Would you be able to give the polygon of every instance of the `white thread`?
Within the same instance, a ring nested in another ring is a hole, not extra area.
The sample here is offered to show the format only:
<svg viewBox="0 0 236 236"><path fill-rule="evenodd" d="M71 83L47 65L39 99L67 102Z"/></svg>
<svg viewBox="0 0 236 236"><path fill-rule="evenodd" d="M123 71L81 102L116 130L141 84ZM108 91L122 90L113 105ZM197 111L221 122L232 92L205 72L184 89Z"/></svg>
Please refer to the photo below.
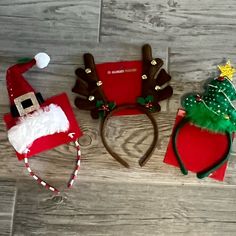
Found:
<svg viewBox="0 0 236 236"><path fill-rule="evenodd" d="M229 81L230 83L236 92L236 89L234 85L231 81L232 80L227 79L228 83Z"/></svg>
<svg viewBox="0 0 236 236"><path fill-rule="evenodd" d="M211 111L218 116L220 115L214 111L209 107L207 105L204 100L202 100L203 104Z"/></svg>
<svg viewBox="0 0 236 236"><path fill-rule="evenodd" d="M211 84L208 84L208 86L216 88L218 88L218 87Z"/></svg>
<svg viewBox="0 0 236 236"><path fill-rule="evenodd" d="M223 91L221 91L228 101L233 109L236 110L230 99L228 97Z"/></svg>
<svg viewBox="0 0 236 236"><path fill-rule="evenodd" d="M208 86L213 87L219 89L218 93L219 92L225 93L223 92L226 90L222 90L218 88L220 87L214 85L208 84ZM236 90L233 83L230 81L228 82L230 82L232 86L236 93ZM233 93L230 94L233 95ZM217 94L216 96L218 96ZM228 87L228 86L227 85L227 87ZM227 97L227 96L226 95L226 97Z"/></svg>
<svg viewBox="0 0 236 236"><path fill-rule="evenodd" d="M225 91L218 88L218 86L213 86L215 85L208 84L208 86L213 87L219 89L219 92L221 92L225 97L228 101L233 109L236 110L236 109L229 98L228 97L224 92ZM220 115L215 112L209 107L207 105L204 100L202 100L203 104L211 111L215 114L219 116ZM235 87L232 82L228 80L230 82L234 89L236 91ZM213 101L215 101L215 100L213 97ZM219 109L218 112L220 112ZM226 101L225 98L224 100Z"/></svg>

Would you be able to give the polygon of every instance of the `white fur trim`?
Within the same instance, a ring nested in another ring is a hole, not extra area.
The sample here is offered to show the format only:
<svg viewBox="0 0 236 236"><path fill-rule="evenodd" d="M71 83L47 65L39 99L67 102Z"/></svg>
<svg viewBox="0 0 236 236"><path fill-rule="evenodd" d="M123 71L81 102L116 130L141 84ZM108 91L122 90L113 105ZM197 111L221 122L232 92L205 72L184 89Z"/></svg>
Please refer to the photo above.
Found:
<svg viewBox="0 0 236 236"><path fill-rule="evenodd" d="M41 137L54 134L56 133L65 132L69 129L69 122L65 114L62 109L58 106L54 104L51 104L48 106L40 109L31 114L19 118L19 122L14 126L8 130L8 138L10 142L17 152L21 154L26 152L28 148L32 145L35 140Z"/></svg>
<svg viewBox="0 0 236 236"><path fill-rule="evenodd" d="M50 59L49 55L43 52L40 53L36 54L34 58L36 61L36 66L41 69L47 67L48 63L49 65Z"/></svg>

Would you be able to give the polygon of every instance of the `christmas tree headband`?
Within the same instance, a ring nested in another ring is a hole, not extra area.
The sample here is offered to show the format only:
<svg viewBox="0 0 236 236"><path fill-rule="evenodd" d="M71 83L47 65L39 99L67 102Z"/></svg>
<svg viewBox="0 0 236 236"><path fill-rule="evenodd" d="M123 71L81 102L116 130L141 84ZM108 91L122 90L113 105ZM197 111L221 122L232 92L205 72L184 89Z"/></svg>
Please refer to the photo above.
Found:
<svg viewBox="0 0 236 236"><path fill-rule="evenodd" d="M4 115L4 120L6 124L8 138L15 150L19 160L24 160L25 166L30 175L35 180L44 187L55 193L59 193L58 189L48 184L32 171L28 158L43 151L48 150L65 143L73 141L75 144L77 151L76 166L68 183L68 187L71 187L78 173L80 166L80 158L81 154L79 145L77 140L82 134L75 118L67 96L65 93L44 100L41 94L36 92L25 79L22 74L24 73L36 64L38 68L43 68L47 66L50 60L49 56L44 53L39 53L32 59L24 60L17 64L10 67L7 71L6 80L10 103L10 109L11 113Z"/></svg>
<svg viewBox="0 0 236 236"><path fill-rule="evenodd" d="M189 122L197 126L207 130L211 132L220 133L224 133L226 136L228 144L227 150L223 156L218 162L202 171L196 174L198 178L203 178L208 176L224 164L228 160L232 143L232 133L236 131L236 110L232 102L232 101L236 99L236 91L234 86L232 82L233 75L235 71L229 61L224 65L218 66L221 73L219 76L208 83L205 91L202 95L196 94L192 94L185 97L182 101L182 105L185 109L186 113L185 117L180 121L174 129L172 138L173 148L175 154L181 170L181 172L185 175L189 174L182 160L178 151L177 145L177 141L180 130Z"/></svg>
<svg viewBox="0 0 236 236"><path fill-rule="evenodd" d="M114 87L115 74L120 73L125 73L126 69L121 69L117 71L107 70L108 75L114 73L114 80L106 81L104 83L102 76L99 76L97 71L99 66L95 64L93 56L90 54L84 54L84 61L85 69L79 67L75 72L78 78L72 91L80 95L75 100L75 104L79 109L90 110L92 118L96 119L102 117L100 128L102 142L109 153L120 163L125 167L129 167L129 164L113 151L108 145L105 138L105 129L108 119L112 117L116 113L118 113L122 110L135 109L147 116L151 122L154 130L154 137L150 146L144 155L140 158L139 163L141 167L148 161L155 147L158 137L158 131L156 122L150 112L159 112L161 108L159 104L160 101L169 98L173 92L172 87L166 84L171 78L164 69L161 69L163 62L161 59L152 57L152 53L150 45L147 44L142 47L142 61L128 62L120 62L124 68L129 64L140 64L140 76L131 85L132 91L130 91L131 95L135 86L140 83L140 92L133 102L127 102L123 89L131 83L131 77L122 78L117 89L113 90L113 93L117 94L117 98L122 97L122 101L119 105L113 100L109 100L106 93L110 92L107 83ZM105 63L104 68L115 65L112 63ZM135 68L127 69L127 71L131 71ZM121 90L118 95L118 89Z"/></svg>

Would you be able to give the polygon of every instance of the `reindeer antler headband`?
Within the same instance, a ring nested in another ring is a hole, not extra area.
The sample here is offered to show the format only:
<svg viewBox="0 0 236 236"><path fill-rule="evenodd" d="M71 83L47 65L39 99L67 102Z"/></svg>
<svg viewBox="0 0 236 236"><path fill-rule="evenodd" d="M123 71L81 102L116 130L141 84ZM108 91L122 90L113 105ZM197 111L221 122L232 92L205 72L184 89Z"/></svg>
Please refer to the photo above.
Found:
<svg viewBox="0 0 236 236"><path fill-rule="evenodd" d="M139 96L135 97L136 102L130 104L126 102L118 105L117 106L116 101L110 101L107 97L107 95L104 90L105 82L103 85L103 78L99 77L93 57L91 54L84 54L84 59L85 69L78 68L75 72L78 78L72 91L80 95L80 96L75 99L75 104L79 109L90 110L92 118L97 119L100 115L102 118L100 129L102 142L109 153L120 163L126 167L130 167L128 163L122 159L119 155L112 151L106 141L104 133L107 122L113 115L119 111L129 109L136 109L145 114L151 121L154 131L154 137L150 146L144 155L140 158L139 163L141 167L148 161L156 145L158 138L158 131L156 122L150 112L159 112L161 108L159 104L160 101L168 98L172 95L173 91L172 87L165 84L171 80L171 78L164 69L161 69L163 62L161 59L152 57L152 51L150 45L147 44L142 47L142 62L140 64L142 73L137 79L137 83L140 83L141 90ZM130 62L121 62L124 64Z"/></svg>

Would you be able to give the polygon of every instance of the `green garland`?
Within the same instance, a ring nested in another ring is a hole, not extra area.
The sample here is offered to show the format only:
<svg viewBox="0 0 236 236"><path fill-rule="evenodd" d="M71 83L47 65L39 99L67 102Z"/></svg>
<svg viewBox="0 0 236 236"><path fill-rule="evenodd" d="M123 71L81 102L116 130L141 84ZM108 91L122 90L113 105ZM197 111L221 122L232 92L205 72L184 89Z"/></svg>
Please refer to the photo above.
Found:
<svg viewBox="0 0 236 236"><path fill-rule="evenodd" d="M214 132L219 132L223 133L226 131L230 132L236 131L236 127L227 116L223 116L215 114L215 113L205 106L203 102L199 102L194 106L190 109L186 109L186 116L191 122L200 127L210 130ZM234 113L235 117L236 113Z"/></svg>

